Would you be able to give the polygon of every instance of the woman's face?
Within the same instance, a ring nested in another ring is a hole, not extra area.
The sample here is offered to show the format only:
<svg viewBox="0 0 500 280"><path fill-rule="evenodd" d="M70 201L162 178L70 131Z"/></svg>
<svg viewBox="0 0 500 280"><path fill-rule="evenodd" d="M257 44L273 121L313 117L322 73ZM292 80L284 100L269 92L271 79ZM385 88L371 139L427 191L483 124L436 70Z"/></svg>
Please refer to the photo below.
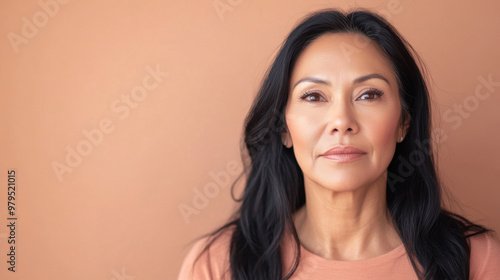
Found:
<svg viewBox="0 0 500 280"><path fill-rule="evenodd" d="M376 183L385 186L387 168L394 154L397 141L406 133L400 125L401 108L396 77L389 61L379 46L364 36L351 33L323 34L305 48L298 58L291 75L289 96L285 113L288 132L282 135L288 147L292 146L296 159L303 172L306 186L313 184L336 191L350 191ZM335 147L341 148L330 154L326 152ZM352 147L357 150L341 150L346 146Z"/></svg>

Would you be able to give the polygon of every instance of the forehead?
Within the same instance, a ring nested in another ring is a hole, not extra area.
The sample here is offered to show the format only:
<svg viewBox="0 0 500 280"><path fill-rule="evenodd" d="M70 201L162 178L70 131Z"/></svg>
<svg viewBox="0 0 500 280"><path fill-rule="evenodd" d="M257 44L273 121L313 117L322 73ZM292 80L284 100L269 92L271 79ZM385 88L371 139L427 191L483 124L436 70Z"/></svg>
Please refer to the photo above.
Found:
<svg viewBox="0 0 500 280"><path fill-rule="evenodd" d="M327 33L319 37L308 45L299 56L294 66L290 82L290 86L300 79L306 76L314 76L318 75L333 81L348 79L352 80L361 75L376 73L382 74L395 82L396 77L390 61L379 45L367 37L363 35L352 33Z"/></svg>

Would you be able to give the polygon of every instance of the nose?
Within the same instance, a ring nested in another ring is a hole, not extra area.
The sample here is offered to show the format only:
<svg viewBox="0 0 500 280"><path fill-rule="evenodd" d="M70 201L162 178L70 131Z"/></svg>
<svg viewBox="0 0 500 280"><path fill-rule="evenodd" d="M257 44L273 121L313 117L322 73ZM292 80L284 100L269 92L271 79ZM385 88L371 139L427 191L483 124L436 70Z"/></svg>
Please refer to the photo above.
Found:
<svg viewBox="0 0 500 280"><path fill-rule="evenodd" d="M329 108L328 117L328 130L330 134L342 134L340 135L349 134L355 134L358 132L359 128L356 118L356 113L355 115L354 109L350 103L341 101L343 102L331 102L334 104Z"/></svg>

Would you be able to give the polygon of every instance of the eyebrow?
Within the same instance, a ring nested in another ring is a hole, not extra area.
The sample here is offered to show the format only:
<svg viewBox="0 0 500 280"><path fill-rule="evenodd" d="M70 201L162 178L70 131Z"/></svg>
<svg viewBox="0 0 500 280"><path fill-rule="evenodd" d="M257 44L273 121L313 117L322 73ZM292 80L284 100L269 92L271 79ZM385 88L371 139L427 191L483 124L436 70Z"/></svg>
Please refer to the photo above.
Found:
<svg viewBox="0 0 500 280"><path fill-rule="evenodd" d="M376 73L366 75L362 76L355 79L352 84L354 85L360 83L361 83L370 79L374 79L375 78L380 79L384 81L388 84L390 85L390 83L387 78L381 75ZM314 77L305 77L296 82L292 89L293 89L300 83L304 82L308 82L327 85L331 85L331 83L327 81L320 78Z"/></svg>

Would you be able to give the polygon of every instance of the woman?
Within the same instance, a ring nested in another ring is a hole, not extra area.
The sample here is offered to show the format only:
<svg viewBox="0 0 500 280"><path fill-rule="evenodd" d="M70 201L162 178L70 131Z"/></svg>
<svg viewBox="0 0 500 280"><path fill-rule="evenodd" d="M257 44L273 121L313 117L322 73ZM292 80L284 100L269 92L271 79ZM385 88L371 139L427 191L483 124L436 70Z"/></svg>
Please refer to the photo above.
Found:
<svg viewBox="0 0 500 280"><path fill-rule="evenodd" d="M245 189L239 210L233 220L194 246L184 262L178 279L484 279L500 279L500 244L491 237L488 230L444 209L431 147L429 95L424 79L412 55L412 48L389 23L368 11L357 11L346 14L331 9L312 14L290 33L267 74L245 122L245 142L250 160ZM412 164L411 168L402 165L401 159Z"/></svg>

